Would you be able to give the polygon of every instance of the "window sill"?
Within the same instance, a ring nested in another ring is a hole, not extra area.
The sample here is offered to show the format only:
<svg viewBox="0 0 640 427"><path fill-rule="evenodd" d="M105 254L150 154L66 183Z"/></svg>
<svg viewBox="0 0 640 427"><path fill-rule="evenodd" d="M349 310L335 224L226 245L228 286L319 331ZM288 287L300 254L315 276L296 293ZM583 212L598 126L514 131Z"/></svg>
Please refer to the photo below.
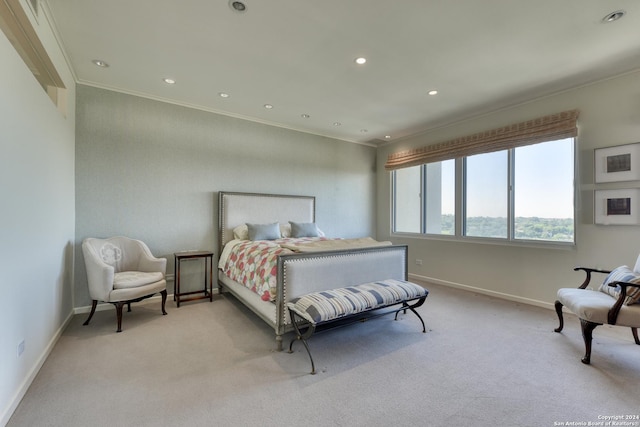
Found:
<svg viewBox="0 0 640 427"><path fill-rule="evenodd" d="M390 237L394 238L411 239L450 242L470 244L490 245L505 246L548 249L567 250L574 250L576 246L575 242L538 241L536 240L512 240L493 238L471 237L467 237L444 235L427 234L405 233L391 233Z"/></svg>

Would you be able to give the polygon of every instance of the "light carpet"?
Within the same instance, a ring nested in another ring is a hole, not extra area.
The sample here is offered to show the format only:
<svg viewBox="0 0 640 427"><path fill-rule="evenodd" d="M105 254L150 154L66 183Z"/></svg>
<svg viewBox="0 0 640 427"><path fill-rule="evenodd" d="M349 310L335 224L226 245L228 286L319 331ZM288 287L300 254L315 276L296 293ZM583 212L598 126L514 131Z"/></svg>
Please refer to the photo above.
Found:
<svg viewBox="0 0 640 427"><path fill-rule="evenodd" d="M418 319L409 312L397 320L387 316L313 336L310 343L319 374L309 375L310 363L301 343L296 343L294 353L276 352L273 331L228 294L176 307L170 299L167 305L168 316L161 316L159 303L134 304L132 313L124 313L123 333L115 333L115 312L97 312L89 326L81 326L87 315L75 315L10 420L8 426L362 426L414 425L419 426L528 426L587 425L618 415L640 416L640 347L634 344L629 328L601 326L595 330L591 366L580 363L584 350L578 319L567 314L563 334L553 333L558 321L553 311L429 283L430 296L420 310L429 331L423 335Z"/></svg>

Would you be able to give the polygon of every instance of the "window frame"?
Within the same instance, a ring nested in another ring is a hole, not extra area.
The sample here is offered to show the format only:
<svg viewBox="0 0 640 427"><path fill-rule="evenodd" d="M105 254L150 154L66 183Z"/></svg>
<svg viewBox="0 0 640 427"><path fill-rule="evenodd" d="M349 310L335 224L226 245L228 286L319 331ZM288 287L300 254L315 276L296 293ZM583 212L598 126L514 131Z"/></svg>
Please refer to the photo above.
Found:
<svg viewBox="0 0 640 427"><path fill-rule="evenodd" d="M419 204L420 208L419 216L420 220L420 230L418 233L406 231L395 232L397 213L395 199L397 191L395 175L397 171L393 171L391 184L392 186L391 192L392 196L391 211L391 226L392 234L420 235L425 234L426 221L425 223L426 211L425 200L423 196L425 187L425 171L421 164L419 169L420 177L419 179L420 183L420 200Z"/></svg>
<svg viewBox="0 0 640 427"><path fill-rule="evenodd" d="M515 198L517 190L515 186L515 152L519 147L510 148L502 151L507 151L507 203L508 207L507 220L507 238L472 236L466 236L466 198L467 194L466 181L467 175L466 160L468 156L460 157L455 159L455 212L454 235L444 234L426 233L426 227L427 197L424 196L426 188L426 163L420 164L420 209L421 229L420 233L396 231L396 193L395 170L390 174L391 186L390 197L391 211L390 234L397 237L437 240L458 241L521 246L574 248L577 244L577 229L576 225L577 209L577 196L578 192L577 181L577 137L559 138L555 141L571 140L573 160L572 164L573 170L572 195L573 215L572 219L573 237L572 241L564 241L515 238Z"/></svg>

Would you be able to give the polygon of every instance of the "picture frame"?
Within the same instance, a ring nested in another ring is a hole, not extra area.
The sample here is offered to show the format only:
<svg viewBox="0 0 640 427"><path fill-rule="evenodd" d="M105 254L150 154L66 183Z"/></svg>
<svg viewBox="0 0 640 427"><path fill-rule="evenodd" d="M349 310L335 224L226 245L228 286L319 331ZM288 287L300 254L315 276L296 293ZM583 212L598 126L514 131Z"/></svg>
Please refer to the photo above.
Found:
<svg viewBox="0 0 640 427"><path fill-rule="evenodd" d="M596 184L597 183L640 180L640 143L628 144L610 147L594 149L594 175Z"/></svg>
<svg viewBox="0 0 640 427"><path fill-rule="evenodd" d="M637 225L640 221L640 189L636 188L629 188L627 189L599 190L595 190L594 203L594 214L595 224L606 225Z"/></svg>

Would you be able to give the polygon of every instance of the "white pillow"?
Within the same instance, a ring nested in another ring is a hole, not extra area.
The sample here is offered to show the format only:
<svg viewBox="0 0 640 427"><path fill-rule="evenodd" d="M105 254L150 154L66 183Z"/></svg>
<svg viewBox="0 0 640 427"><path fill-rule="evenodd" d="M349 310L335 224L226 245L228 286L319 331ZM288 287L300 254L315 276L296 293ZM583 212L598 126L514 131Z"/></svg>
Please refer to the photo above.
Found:
<svg viewBox="0 0 640 427"><path fill-rule="evenodd" d="M281 237L286 238L292 237L291 236L291 225L289 224L280 224L280 227Z"/></svg>
<svg viewBox="0 0 640 427"><path fill-rule="evenodd" d="M249 240L249 236L248 227L245 223L234 228L233 231L234 239L245 240Z"/></svg>
<svg viewBox="0 0 640 427"><path fill-rule="evenodd" d="M247 224L243 224L234 228L233 231L234 239L245 240L249 240L249 233ZM281 237L286 238L291 237L291 224L280 224L279 229L280 227L280 233Z"/></svg>

